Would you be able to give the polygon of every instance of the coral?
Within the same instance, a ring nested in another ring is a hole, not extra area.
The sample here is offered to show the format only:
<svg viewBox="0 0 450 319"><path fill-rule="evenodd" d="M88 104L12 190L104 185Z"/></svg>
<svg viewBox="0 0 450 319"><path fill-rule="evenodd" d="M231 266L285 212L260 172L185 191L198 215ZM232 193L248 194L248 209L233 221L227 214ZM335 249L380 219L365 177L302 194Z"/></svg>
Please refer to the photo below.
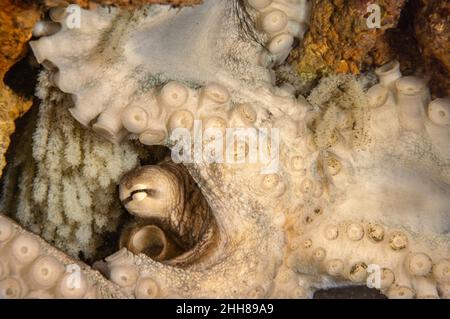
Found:
<svg viewBox="0 0 450 319"><path fill-rule="evenodd" d="M305 36L303 44L293 55L292 60L297 62L297 68L300 73L309 74L313 77L331 73L348 73L359 74L364 64L373 64L368 62L371 58L372 52L376 52L375 57L375 64L382 64L387 62L391 55L390 50L381 48L385 45L383 35L385 31L396 26L401 10L405 4L405 0L393 0L377 1L376 3L381 9L381 19L380 28L368 28L367 21L369 14L366 9L373 2L356 0L351 1L317 0L313 2L313 6L309 32Z"/></svg>
<svg viewBox="0 0 450 319"><path fill-rule="evenodd" d="M5 85L3 80L6 73L13 64L22 57L26 50L27 42L31 37L31 33L33 26L39 18L39 13L36 6L24 7L10 0L2 1L0 9L0 40L2 44L2 48L0 56L0 155L0 173L6 164L4 155L9 146L10 136L15 130L14 121L31 107L33 101L16 95L9 87Z"/></svg>
<svg viewBox="0 0 450 319"><path fill-rule="evenodd" d="M121 187L121 201L131 213L145 219L174 219L172 230L197 233L201 222L206 227L214 221L216 225L207 254L193 254L186 264L171 264L177 257L157 261L144 254L134 255L124 247L97 266L124 294L139 298L247 297L308 298L319 288L368 284L391 298L449 298L449 273L450 151L448 146L450 105L448 99L431 99L426 83L419 77L403 76L396 60L375 70L376 76L340 76L323 79L307 98L294 95L295 89L289 84L278 86L272 67L283 63L307 21L308 3L304 1L271 0L225 1L207 0L202 6L174 10L164 6L155 6L129 11L99 9L81 12L85 23L78 29L71 29L62 21L61 31L50 30L31 45L38 62L52 62L52 83L42 81L39 88L44 92L54 85L67 94L55 102L56 110L67 111L83 125L115 143L127 143L126 139L136 139L145 145L164 145L171 148L174 161L183 162L208 203L212 218L205 223L204 215L192 215L193 211L177 209L190 202L179 197L184 181L171 170L144 166L126 176ZM166 239L158 230L133 226L131 236L139 233L162 244ZM237 140L233 128L246 135ZM55 125L54 130L62 130L65 125ZM297 21L299 11L307 14Z"/></svg>
<svg viewBox="0 0 450 319"><path fill-rule="evenodd" d="M105 233L116 231L121 211L119 202L116 196L116 186L123 174L139 164L139 149L130 143L119 146L114 145L81 128L72 118L66 108L57 107L61 103L72 103L57 90L53 89L41 89L37 94L42 100L36 122L28 124L27 135L15 146L11 165L7 168L1 207L24 226L76 258L81 253L84 258L91 259L103 242ZM41 85L45 87L49 86L47 73L42 73L41 78ZM22 200L17 201L15 195Z"/></svg>

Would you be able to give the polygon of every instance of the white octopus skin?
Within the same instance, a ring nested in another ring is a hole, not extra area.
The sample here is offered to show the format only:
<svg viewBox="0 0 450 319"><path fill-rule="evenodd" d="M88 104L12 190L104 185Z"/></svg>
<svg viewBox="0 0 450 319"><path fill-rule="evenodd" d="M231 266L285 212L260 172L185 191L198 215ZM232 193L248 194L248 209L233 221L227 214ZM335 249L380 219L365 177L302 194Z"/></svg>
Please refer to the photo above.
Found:
<svg viewBox="0 0 450 319"><path fill-rule="evenodd" d="M450 128L445 118L448 114L448 100L434 102L427 113L430 98L427 87L418 78L402 77L395 62L377 71L382 83L367 93L366 116L356 119L364 125L366 137L359 146L344 139L350 128L343 125L340 132L346 143L337 142L326 150L314 144L313 133L307 124L312 111L321 112L287 90L275 86L269 66L283 61L289 52L293 27L281 30L279 34L258 34L271 50L271 58L259 45L239 36L231 14L232 1L206 0L202 6L175 10L162 6L154 6L130 12L102 9L82 12L81 29L68 29L63 23L61 31L32 43L33 51L40 62L51 61L59 70L54 84L65 92L73 95L75 107L71 109L75 118L88 127L96 120L93 128L115 143L127 136L138 138L144 145L159 144L173 146L167 138L172 128L183 126L192 132L191 119L220 122L227 127L281 128L280 169L275 175L260 174L262 164L188 164L188 169L200 187L213 212L221 240L208 257L191 266L180 268L153 261L144 255L134 256L122 250L107 260L112 280L125 292L136 297L309 297L319 288L365 283L368 265L375 264L383 269L384 279L381 291L391 298L448 297L448 282L450 190ZM280 9L294 23L307 23L307 18L295 12L307 8L306 1L256 1L249 1L258 17L274 9ZM263 27L271 32L279 27L267 24ZM242 103L249 105L250 112L242 112ZM122 113L123 109L134 106L140 109ZM442 111L438 117L433 110L437 104ZM134 123L130 115L141 114ZM272 62L261 65L261 60Z"/></svg>
<svg viewBox="0 0 450 319"><path fill-rule="evenodd" d="M0 298L48 299L61 298L69 299L74 298L131 298L119 286L107 280L97 271L92 269L87 265L66 255L53 247L37 236L25 230L8 218L0 215ZM31 258L19 262L15 256L14 250ZM78 287L77 282L84 283ZM72 272L79 269L79 273ZM64 289L69 283L68 289Z"/></svg>

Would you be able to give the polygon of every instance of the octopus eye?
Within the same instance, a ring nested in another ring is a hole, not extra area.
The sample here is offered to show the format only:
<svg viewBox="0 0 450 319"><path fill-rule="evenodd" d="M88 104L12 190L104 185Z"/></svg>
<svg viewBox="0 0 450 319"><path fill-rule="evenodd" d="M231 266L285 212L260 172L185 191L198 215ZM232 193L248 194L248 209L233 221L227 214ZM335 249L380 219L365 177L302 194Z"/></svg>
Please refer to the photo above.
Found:
<svg viewBox="0 0 450 319"><path fill-rule="evenodd" d="M216 222L204 197L184 166L168 162L163 162L157 166L151 165L141 167L131 172L125 176L121 184L121 192L125 193L127 189L134 189L122 202L126 209L137 218L126 225L122 231L119 243L119 248L126 248L136 255L144 254L156 261L162 262L173 265L185 265L193 263L210 250L216 239ZM139 202L147 198L156 199L147 201L139 206ZM133 204L133 208L127 206L130 202L137 203L138 209ZM155 186L146 188L144 186Z"/></svg>

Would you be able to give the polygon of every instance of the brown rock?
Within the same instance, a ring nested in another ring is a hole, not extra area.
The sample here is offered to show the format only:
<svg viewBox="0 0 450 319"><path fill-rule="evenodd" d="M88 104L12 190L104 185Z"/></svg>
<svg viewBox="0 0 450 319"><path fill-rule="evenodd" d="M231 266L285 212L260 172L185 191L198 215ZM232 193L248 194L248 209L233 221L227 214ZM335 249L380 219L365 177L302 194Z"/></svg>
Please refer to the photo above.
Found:
<svg viewBox="0 0 450 319"><path fill-rule="evenodd" d="M8 86L4 84L4 77L9 68L24 55L27 49L27 42L30 38L32 29L35 22L39 19L40 13L35 5L24 5L12 0L0 0L0 41L1 45L0 62L0 165L0 175L6 163L4 156L10 142L10 136L15 130L14 120L25 113L32 106L32 100L17 96Z"/></svg>
<svg viewBox="0 0 450 319"><path fill-rule="evenodd" d="M191 5L198 4L202 2L202 0L42 0L46 6L54 7L55 6L62 6L70 4L77 4L84 8L88 8L94 6L95 4L106 5L129 6L137 6L147 4L171 4L176 6L181 5Z"/></svg>
<svg viewBox="0 0 450 319"><path fill-rule="evenodd" d="M364 65L375 63L382 64L386 62L392 57L388 46L384 40L383 35L387 29L395 27L400 16L401 10L406 0L380 0L375 3L381 7L381 28L368 28L366 19L371 15L367 11L368 5L375 2L368 0L313 0L313 6L310 29L305 38L303 45L291 57L297 61L297 68L300 73L314 74L314 77L329 73L359 73Z"/></svg>
<svg viewBox="0 0 450 319"><path fill-rule="evenodd" d="M386 45L393 59L400 61L401 72L405 75L410 75L416 72L423 73L423 64L421 54L415 38L413 23L415 11L416 10L413 1L409 1L404 7L397 27L392 29L387 30L383 37ZM379 66L385 64L374 60L374 66Z"/></svg>
<svg viewBox="0 0 450 319"><path fill-rule="evenodd" d="M417 41L420 47L422 52L427 73L431 75L431 86L434 93L439 96L450 96L450 2L439 0L418 0L418 8L416 11L414 22L414 27Z"/></svg>

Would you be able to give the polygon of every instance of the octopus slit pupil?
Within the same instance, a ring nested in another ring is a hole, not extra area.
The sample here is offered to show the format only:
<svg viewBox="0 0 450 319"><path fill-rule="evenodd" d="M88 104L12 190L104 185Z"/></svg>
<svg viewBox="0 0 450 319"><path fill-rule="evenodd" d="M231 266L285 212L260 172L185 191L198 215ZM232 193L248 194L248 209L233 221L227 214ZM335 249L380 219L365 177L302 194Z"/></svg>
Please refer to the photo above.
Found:
<svg viewBox="0 0 450 319"><path fill-rule="evenodd" d="M146 249L142 252L145 254L151 257L155 257L159 255L160 255L164 248L164 245L161 243L155 243L150 246L145 248Z"/></svg>
<svg viewBox="0 0 450 319"><path fill-rule="evenodd" d="M133 200L133 195L141 193L145 193L147 195L151 197L156 195L156 190L152 189L138 189L140 190L135 190L131 192L129 197L125 199L125 201L129 201Z"/></svg>

